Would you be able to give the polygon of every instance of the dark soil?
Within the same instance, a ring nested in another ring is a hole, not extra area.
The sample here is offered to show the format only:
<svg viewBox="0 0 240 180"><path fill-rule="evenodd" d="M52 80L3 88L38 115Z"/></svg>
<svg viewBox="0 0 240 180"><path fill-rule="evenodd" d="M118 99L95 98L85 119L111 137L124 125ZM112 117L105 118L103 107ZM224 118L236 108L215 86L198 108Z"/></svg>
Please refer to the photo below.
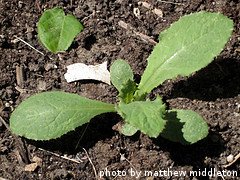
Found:
<svg viewBox="0 0 240 180"><path fill-rule="evenodd" d="M43 91L58 90L76 93L92 99L96 99L106 102L116 103L117 90L112 86L92 81L82 81L75 83L67 83L63 76L66 71L66 65L77 62L83 62L89 64L98 64L107 60L109 65L119 57L129 62L137 77L141 75L146 65L146 60L153 47L152 43L144 40L131 31L124 29L117 24L121 20L129 24L138 32L145 34L157 41L158 34L172 23L185 14L205 10L212 12L219 12L233 19L235 25L232 37L222 53L208 66L190 77L167 81L162 86L155 89L151 96L162 95L169 108L176 108L191 109L201 114L206 120L210 128L209 136L203 140L191 146L184 146L177 143L173 143L161 138L153 139L139 133L131 137L126 137L111 129L120 119L117 115L109 114L97 117L88 124L70 133L59 139L47 142L38 142L17 138L0 121L0 177L11 180L16 179L95 179L93 168L83 149L85 148L98 173L106 168L110 171L127 171L131 168L143 171L148 170L154 171L165 170L188 171L187 177L155 177L155 179L221 179L224 177L214 177L202 176L190 177L190 170L201 170L214 168L218 170L226 170L237 171L240 175L240 167L239 160L226 169L224 165L228 164L227 159L229 155L237 156L240 152L240 47L239 43L240 37L240 4L238 0L201 0L183 1L173 0L169 3L152 0L146 1L156 8L163 10L163 17L159 17L150 10L138 4L138 0L100 0L78 1L56 0L50 1L40 0L32 1L0 0L0 115L8 125L12 110L22 101L32 94ZM43 11L56 6L64 7L65 12L73 14L84 24L85 28L67 52L56 55L49 53L40 44L37 38L36 24ZM32 172L24 171L25 165L32 163L35 156L39 157L42 161L39 167ZM16 66L22 67L24 74L24 82L17 86L16 72ZM77 163L63 159L50 153L52 152L72 158L80 158L83 162ZM16 41L16 35L47 55L43 56L20 41ZM104 179L137 179L128 175L124 177L104 177ZM140 16L136 17L133 12L134 7L140 9ZM224 179L237 179L239 178L227 175ZM154 179L154 178L141 175L141 179ZM58 68L53 68L55 64Z"/></svg>

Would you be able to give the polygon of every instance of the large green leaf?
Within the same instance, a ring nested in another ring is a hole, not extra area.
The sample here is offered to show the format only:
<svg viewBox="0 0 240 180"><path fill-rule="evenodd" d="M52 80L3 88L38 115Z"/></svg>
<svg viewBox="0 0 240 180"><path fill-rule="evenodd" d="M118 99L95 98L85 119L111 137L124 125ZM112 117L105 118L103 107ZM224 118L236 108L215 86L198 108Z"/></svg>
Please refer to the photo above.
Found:
<svg viewBox="0 0 240 180"><path fill-rule="evenodd" d="M176 109L172 110L171 110L166 113L165 118L167 121L166 125L164 130L160 135L165 138L175 142L179 142L183 144L191 144L196 142L204 138L208 135L208 126L204 119L197 113L193 111L189 110Z"/></svg>
<svg viewBox="0 0 240 180"><path fill-rule="evenodd" d="M40 93L29 98L21 103L15 110L12 114L10 120L10 127L13 132L18 135L23 136L30 139L39 140L47 140L57 138L81 125L90 121L95 116L103 113L115 111L114 105L105 103L98 101L88 99L75 94L60 92L48 92Z"/></svg>
<svg viewBox="0 0 240 180"><path fill-rule="evenodd" d="M216 56L221 52L225 44L230 38L233 28L233 21L223 15L218 13L200 12L184 16L174 23L167 29L160 34L159 40L160 42L156 45L148 59L148 64L146 69L143 74L139 87L138 96L148 93L154 88L163 83L165 80L174 78L179 75L183 76L187 76L196 71L208 65L213 59Z"/></svg>
<svg viewBox="0 0 240 180"><path fill-rule="evenodd" d="M131 129L129 130L131 131L127 130L128 133L132 133L138 129L142 131L144 133L151 137L157 137L159 134L164 128L166 121L164 120L165 106L162 101L159 97L154 101L135 101L128 104L124 104L122 103L119 105L118 112L129 125L126 127Z"/></svg>
<svg viewBox="0 0 240 180"><path fill-rule="evenodd" d="M64 11L62 9L58 8L52 8L54 9L47 10L43 13L38 23L38 35L39 39L46 48L50 51L54 53L55 53L67 50L71 44L76 35L83 30L83 26L74 16L70 15L65 15Z"/></svg>

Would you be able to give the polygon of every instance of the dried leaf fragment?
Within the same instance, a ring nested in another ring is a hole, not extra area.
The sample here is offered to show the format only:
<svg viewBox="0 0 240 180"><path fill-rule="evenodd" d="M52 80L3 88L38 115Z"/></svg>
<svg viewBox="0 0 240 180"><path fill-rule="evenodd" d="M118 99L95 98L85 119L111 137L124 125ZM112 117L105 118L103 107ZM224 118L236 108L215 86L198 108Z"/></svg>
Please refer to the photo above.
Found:
<svg viewBox="0 0 240 180"><path fill-rule="evenodd" d="M107 69L107 61L106 61L101 64L95 65L87 65L83 63L77 63L67 66L67 72L64 76L67 81L67 82L71 82L81 80L87 80L89 79L94 80L101 81L110 85L110 73Z"/></svg>
<svg viewBox="0 0 240 180"><path fill-rule="evenodd" d="M36 170L38 166L38 163L34 162L36 163L27 164L24 169L24 171L32 172Z"/></svg>
<svg viewBox="0 0 240 180"><path fill-rule="evenodd" d="M163 11L160 9L154 8L153 13L154 13L158 16L162 18L163 16Z"/></svg>
<svg viewBox="0 0 240 180"><path fill-rule="evenodd" d="M24 171L33 172L34 171L39 167L41 167L42 163L42 159L36 156L34 156L32 160L34 162L30 164L27 164L24 169Z"/></svg>

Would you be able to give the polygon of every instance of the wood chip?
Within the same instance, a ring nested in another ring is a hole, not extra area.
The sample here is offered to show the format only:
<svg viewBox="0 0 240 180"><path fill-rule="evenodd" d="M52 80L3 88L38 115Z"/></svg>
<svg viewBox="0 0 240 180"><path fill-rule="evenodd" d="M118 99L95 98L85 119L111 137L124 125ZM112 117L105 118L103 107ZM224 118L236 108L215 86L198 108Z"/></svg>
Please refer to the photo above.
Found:
<svg viewBox="0 0 240 180"><path fill-rule="evenodd" d="M7 179L0 177L0 180L9 180Z"/></svg>
<svg viewBox="0 0 240 180"><path fill-rule="evenodd" d="M47 83L45 81L41 80L36 80L38 81L37 85L37 89L41 91L43 91L47 89Z"/></svg>
<svg viewBox="0 0 240 180"><path fill-rule="evenodd" d="M44 65L45 70L48 71L53 69L57 69L57 65L50 63L48 63Z"/></svg>
<svg viewBox="0 0 240 180"><path fill-rule="evenodd" d="M2 100L0 98L0 113L3 111L4 107Z"/></svg>
<svg viewBox="0 0 240 180"><path fill-rule="evenodd" d="M138 18L140 17L140 10L138 8L134 8L133 11L134 15Z"/></svg>
<svg viewBox="0 0 240 180"><path fill-rule="evenodd" d="M22 88L24 84L24 71L23 66L16 66L16 75L17 85Z"/></svg>
<svg viewBox="0 0 240 180"><path fill-rule="evenodd" d="M36 156L34 156L32 160L32 161L37 163L39 165L37 166L42 166L42 159Z"/></svg>
<svg viewBox="0 0 240 180"><path fill-rule="evenodd" d="M155 8L154 7L153 13L154 13L158 16L162 18L163 16L163 11L159 9Z"/></svg>
<svg viewBox="0 0 240 180"><path fill-rule="evenodd" d="M32 163L25 166L24 171L32 172L36 170L38 166L38 163L34 162L36 163Z"/></svg>
<svg viewBox="0 0 240 180"><path fill-rule="evenodd" d="M130 31L134 34L138 36L144 41L148 42L154 45L155 45L158 43L155 41L150 37L140 32L135 31L133 27L125 22L121 20L118 22L118 24L119 26L125 29Z"/></svg>
<svg viewBox="0 0 240 180"><path fill-rule="evenodd" d="M18 162L20 165L24 165L24 163L19 151L17 149L15 152L16 159L17 157Z"/></svg>
<svg viewBox="0 0 240 180"><path fill-rule="evenodd" d="M163 16L163 11L161 9L155 8L153 10L153 6L147 2L140 2L137 4L141 5L146 8L150 10L152 10L153 13L162 18Z"/></svg>
<svg viewBox="0 0 240 180"><path fill-rule="evenodd" d="M129 26L128 28L128 24L121 20L118 22L118 24L119 26L127 30L128 30Z"/></svg>
<svg viewBox="0 0 240 180"><path fill-rule="evenodd" d="M148 9L151 9L152 7L152 5L147 2L139 2L139 4L140 4L144 7Z"/></svg>

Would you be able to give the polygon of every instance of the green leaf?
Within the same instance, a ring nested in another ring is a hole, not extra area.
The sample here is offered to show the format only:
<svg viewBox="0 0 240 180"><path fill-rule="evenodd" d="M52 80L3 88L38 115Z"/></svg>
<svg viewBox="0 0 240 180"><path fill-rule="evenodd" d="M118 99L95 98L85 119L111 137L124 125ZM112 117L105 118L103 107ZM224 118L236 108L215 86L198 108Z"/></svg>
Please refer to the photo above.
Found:
<svg viewBox="0 0 240 180"><path fill-rule="evenodd" d="M163 83L165 80L175 78L179 75L183 76L187 76L196 71L197 71L206 66L223 50L224 46L230 37L233 29L233 21L223 15L218 13L200 12L184 16L174 23L167 29L160 34L159 40L160 42L156 45L148 59L148 64L146 69L143 74L139 87L139 91L136 93L140 96L145 93L149 93L152 89Z"/></svg>
<svg viewBox="0 0 240 180"><path fill-rule="evenodd" d="M126 61L119 59L118 59L111 65L110 70L110 76L112 84L114 85L119 92L119 97L121 102L128 103L132 101L134 96L135 91L137 90L137 86L133 79L134 77L132 70L130 66Z"/></svg>
<svg viewBox="0 0 240 180"><path fill-rule="evenodd" d="M126 84L124 84L118 96L120 100L120 102L122 102L126 104L127 104L133 101L134 99L134 94L137 89L137 87L136 83L130 80L128 80Z"/></svg>
<svg viewBox="0 0 240 180"><path fill-rule="evenodd" d="M74 16L70 15L65 15L64 11L62 9L58 8L52 8L54 9L47 10L43 13L38 23L38 35L39 39L46 48L50 51L54 53L55 53L67 50L71 44L76 35L82 31L83 30L83 26Z"/></svg>
<svg viewBox="0 0 240 180"><path fill-rule="evenodd" d="M135 133L139 130L128 123L124 123L126 124L123 124L120 130L120 133L124 134L126 136L131 136L135 134Z"/></svg>
<svg viewBox="0 0 240 180"><path fill-rule="evenodd" d="M164 131L160 134L163 137L167 139L175 142L179 142L183 144L192 144L204 138L208 135L208 126L204 119L197 113L193 111L189 110L185 110L173 109L175 110L171 110L166 113L165 118L167 121Z"/></svg>
<svg viewBox="0 0 240 180"><path fill-rule="evenodd" d="M13 132L18 135L23 136L30 139L39 140L47 140L57 138L81 125L88 122L97 115L108 112L114 112L115 110L114 105L105 103L98 101L88 99L75 94L60 92L48 92L40 93L29 98L21 103L15 110L12 114L10 118L10 127Z"/></svg>
<svg viewBox="0 0 240 180"><path fill-rule="evenodd" d="M130 66L126 61L119 59L115 61L114 62L110 68L110 76L112 84L116 87L116 89L120 92L123 86L130 80L134 81L133 80L133 76L134 77L132 70Z"/></svg>
<svg viewBox="0 0 240 180"><path fill-rule="evenodd" d="M132 102L128 104L120 104L118 108L118 112L123 118L126 122L135 128L140 130L144 133L151 137L157 137L159 134L164 128L166 121L165 123L164 116L165 110L165 106L162 101L159 97L154 101L138 101Z"/></svg>

